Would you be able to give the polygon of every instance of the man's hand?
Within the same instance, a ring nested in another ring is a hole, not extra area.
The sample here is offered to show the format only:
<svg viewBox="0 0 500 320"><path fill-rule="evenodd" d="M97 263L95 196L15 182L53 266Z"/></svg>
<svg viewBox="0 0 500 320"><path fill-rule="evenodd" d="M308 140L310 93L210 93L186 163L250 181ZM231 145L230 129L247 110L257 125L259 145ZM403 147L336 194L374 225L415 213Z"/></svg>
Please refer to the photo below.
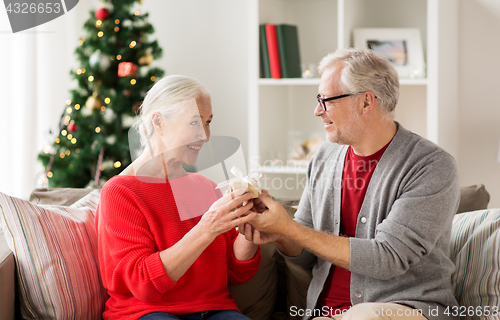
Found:
<svg viewBox="0 0 500 320"><path fill-rule="evenodd" d="M252 211L258 213L262 213L266 210L268 209L262 201L258 198L251 199L252 203L253 201L253 206L251 210ZM253 241L251 238L246 235L245 230L245 226L246 225L242 224L238 226L239 233L246 236L247 240L252 241ZM266 196L270 198L272 198L269 193L268 190L262 189L261 194L261 195ZM253 228L252 231L253 233Z"/></svg>
<svg viewBox="0 0 500 320"><path fill-rule="evenodd" d="M254 204L253 211L257 212L258 213L262 213L268 209L268 207L262 202L261 197L262 196L264 196L272 199L272 198L269 193L268 190L262 189L261 193L258 198L253 199Z"/></svg>
<svg viewBox="0 0 500 320"><path fill-rule="evenodd" d="M247 240L259 245L265 244L277 241L280 237L279 235L266 232L262 232L256 229L255 227L248 223L238 226L239 232L244 235ZM258 213L258 215L263 214L270 209L266 205L262 199L263 198L269 199L275 202L272 198L267 190L263 189L260 194L258 198L252 199L254 205L251 210Z"/></svg>
<svg viewBox="0 0 500 320"><path fill-rule="evenodd" d="M240 233L244 234L246 239L249 241L251 241L256 244L261 245L277 241L280 237L279 235L261 232L256 229L251 225L247 222L240 231Z"/></svg>
<svg viewBox="0 0 500 320"><path fill-rule="evenodd" d="M268 193L261 193L257 199L254 199L254 208L256 204L260 210L265 207L266 209L258 214L250 223L253 227L259 231L262 237L262 233L269 233L283 236L287 236L283 233L287 230L288 225L294 221L292 219L281 204L270 197Z"/></svg>

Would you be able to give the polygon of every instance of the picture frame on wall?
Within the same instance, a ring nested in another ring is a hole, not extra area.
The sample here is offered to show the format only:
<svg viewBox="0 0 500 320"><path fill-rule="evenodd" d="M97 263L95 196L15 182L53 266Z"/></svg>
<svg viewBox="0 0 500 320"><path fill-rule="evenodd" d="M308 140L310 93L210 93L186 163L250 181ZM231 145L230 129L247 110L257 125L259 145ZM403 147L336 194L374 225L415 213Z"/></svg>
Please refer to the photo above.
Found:
<svg viewBox="0 0 500 320"><path fill-rule="evenodd" d="M354 48L367 48L383 54L389 59L401 78L425 78L426 72L420 29L415 28L362 28L353 30Z"/></svg>

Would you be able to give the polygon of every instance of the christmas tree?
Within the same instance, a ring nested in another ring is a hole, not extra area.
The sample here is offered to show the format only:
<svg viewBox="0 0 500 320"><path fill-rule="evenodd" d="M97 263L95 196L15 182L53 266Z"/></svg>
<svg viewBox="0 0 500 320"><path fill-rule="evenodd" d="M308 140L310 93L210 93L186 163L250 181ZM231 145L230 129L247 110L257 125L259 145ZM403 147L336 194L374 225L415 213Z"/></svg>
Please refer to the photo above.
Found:
<svg viewBox="0 0 500 320"><path fill-rule="evenodd" d="M153 26L147 22L149 16L133 9L134 4L139 3L143 0L112 0L104 3L102 8L90 12L91 17L83 24L87 35L80 40L75 52L79 65L77 69L70 72L77 83L77 88L72 90L61 118L60 127L54 142L46 147L38 156L44 167L42 180L48 183L49 187L76 187L99 186L108 179L122 171L131 161L128 139L128 131L135 121L135 117L147 91L164 72L160 68L149 67L152 61L161 57L162 51L156 40L152 41L147 37L155 32Z"/></svg>

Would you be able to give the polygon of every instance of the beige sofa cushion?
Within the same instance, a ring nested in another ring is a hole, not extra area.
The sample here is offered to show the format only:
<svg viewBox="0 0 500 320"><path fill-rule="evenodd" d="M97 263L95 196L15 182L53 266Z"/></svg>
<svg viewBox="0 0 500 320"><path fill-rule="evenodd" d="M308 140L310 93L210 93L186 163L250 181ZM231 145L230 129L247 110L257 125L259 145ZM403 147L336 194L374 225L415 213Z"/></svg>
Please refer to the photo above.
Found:
<svg viewBox="0 0 500 320"><path fill-rule="evenodd" d="M490 199L490 195L483 184L479 184L460 188L460 203L457 212L458 213L468 212L478 210L486 209L488 205Z"/></svg>
<svg viewBox="0 0 500 320"><path fill-rule="evenodd" d="M77 201L83 198L96 189L90 188L36 188L31 194L29 198L29 202L39 205L50 205L69 206L73 204Z"/></svg>
<svg viewBox="0 0 500 320"><path fill-rule="evenodd" d="M296 316L292 316L290 311L293 306L296 310L305 310L307 306L306 303L307 292L312 278L312 274L311 269L307 269L297 265L291 262L287 259L285 259L286 266L287 286L287 297L286 302L288 319L293 319L300 320L303 318L297 314Z"/></svg>
<svg viewBox="0 0 500 320"><path fill-rule="evenodd" d="M246 316L253 320L266 320L270 319L274 309L277 291L277 273L275 261L276 247L272 243L261 246L261 264L257 273L252 279L240 285L235 285L229 284L228 287L231 294L235 299L239 309Z"/></svg>

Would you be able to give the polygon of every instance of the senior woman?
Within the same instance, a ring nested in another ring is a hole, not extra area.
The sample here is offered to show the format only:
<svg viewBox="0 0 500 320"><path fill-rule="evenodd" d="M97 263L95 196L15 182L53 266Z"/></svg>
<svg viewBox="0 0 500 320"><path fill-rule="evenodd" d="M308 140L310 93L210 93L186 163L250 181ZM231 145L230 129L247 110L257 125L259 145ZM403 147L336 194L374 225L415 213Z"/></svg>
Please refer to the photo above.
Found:
<svg viewBox="0 0 500 320"><path fill-rule="evenodd" d="M183 164L193 165L203 144L210 139L210 126L213 116L210 96L206 88L195 79L183 76L169 76L158 81L148 92L141 107L141 142L145 147L143 153L119 175L112 178L103 186L96 216L99 262L103 283L109 294L103 315L104 319L249 319L238 311L234 298L229 294L227 283L240 284L252 278L260 264L260 248L237 232L235 227L253 219L257 213L249 211L253 205L250 194L240 190L222 195L213 181L199 174L185 172Z"/></svg>

